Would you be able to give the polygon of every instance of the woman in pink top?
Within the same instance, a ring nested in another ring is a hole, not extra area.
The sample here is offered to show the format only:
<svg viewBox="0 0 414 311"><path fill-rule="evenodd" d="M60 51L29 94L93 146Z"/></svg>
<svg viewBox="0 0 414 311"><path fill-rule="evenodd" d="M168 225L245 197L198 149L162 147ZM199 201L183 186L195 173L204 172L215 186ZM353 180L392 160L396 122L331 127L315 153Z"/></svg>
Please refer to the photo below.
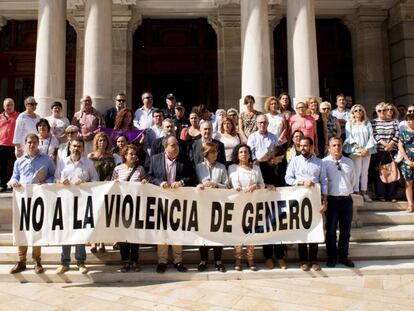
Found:
<svg viewBox="0 0 414 311"><path fill-rule="evenodd" d="M296 105L296 114L290 116L288 121L291 133L297 130L299 130L306 136L310 137L314 142L313 146L317 146L316 123L315 119L311 116L307 114L307 105L303 102L298 102ZM317 154L317 148L314 149L315 153Z"/></svg>

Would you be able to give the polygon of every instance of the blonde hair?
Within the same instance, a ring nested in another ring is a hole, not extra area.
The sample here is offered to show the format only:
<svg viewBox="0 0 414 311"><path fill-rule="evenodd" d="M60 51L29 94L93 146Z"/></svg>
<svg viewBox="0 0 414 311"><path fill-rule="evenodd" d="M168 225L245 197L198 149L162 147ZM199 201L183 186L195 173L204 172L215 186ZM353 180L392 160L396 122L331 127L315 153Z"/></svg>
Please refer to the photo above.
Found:
<svg viewBox="0 0 414 311"><path fill-rule="evenodd" d="M279 110L280 108L280 103L277 97L273 96L271 96L267 98L264 103L264 108L266 112L270 112L270 104L272 101L276 101L276 110Z"/></svg>
<svg viewBox="0 0 414 311"><path fill-rule="evenodd" d="M356 119L354 115L354 111L358 108L360 108L363 112L363 119L362 121L365 125L368 121L365 108L361 105L359 104L353 105L350 111L351 117L350 116L349 121L353 124L357 123L356 122Z"/></svg>
<svg viewBox="0 0 414 311"><path fill-rule="evenodd" d="M98 149L98 142L100 138L105 138L107 145L105 149L105 153L112 153L111 150L112 148L110 140L107 134L103 132L100 132L96 134L93 140L93 150L96 152Z"/></svg>

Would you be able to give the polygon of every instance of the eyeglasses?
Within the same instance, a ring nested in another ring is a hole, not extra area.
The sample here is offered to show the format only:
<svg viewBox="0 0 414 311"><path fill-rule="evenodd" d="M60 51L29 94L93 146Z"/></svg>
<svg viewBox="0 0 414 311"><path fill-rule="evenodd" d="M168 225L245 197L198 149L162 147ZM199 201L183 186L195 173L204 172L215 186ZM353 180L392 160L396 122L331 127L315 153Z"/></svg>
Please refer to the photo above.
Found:
<svg viewBox="0 0 414 311"><path fill-rule="evenodd" d="M385 112L387 110L383 109L379 109L379 110L376 111L378 112Z"/></svg>
<svg viewBox="0 0 414 311"><path fill-rule="evenodd" d="M362 112L362 110L360 109L355 109L354 112Z"/></svg>
<svg viewBox="0 0 414 311"><path fill-rule="evenodd" d="M143 97L143 99L148 99L149 100L153 99L153 97L147 96L148 97Z"/></svg>
<svg viewBox="0 0 414 311"><path fill-rule="evenodd" d="M328 110L330 110L330 108L326 107L325 108L321 108L323 111Z"/></svg>
<svg viewBox="0 0 414 311"><path fill-rule="evenodd" d="M299 109L305 109L305 107L303 106L299 106L295 108Z"/></svg>
<svg viewBox="0 0 414 311"><path fill-rule="evenodd" d="M342 170L339 162L340 161L336 161L337 170L340 171Z"/></svg>
<svg viewBox="0 0 414 311"><path fill-rule="evenodd" d="M124 99L115 99L119 102L126 102L126 100Z"/></svg>
<svg viewBox="0 0 414 311"><path fill-rule="evenodd" d="M408 110L407 113L414 113L414 110Z"/></svg>
<svg viewBox="0 0 414 311"><path fill-rule="evenodd" d="M28 102L30 103L26 103L26 105L35 106L38 104L36 103Z"/></svg>

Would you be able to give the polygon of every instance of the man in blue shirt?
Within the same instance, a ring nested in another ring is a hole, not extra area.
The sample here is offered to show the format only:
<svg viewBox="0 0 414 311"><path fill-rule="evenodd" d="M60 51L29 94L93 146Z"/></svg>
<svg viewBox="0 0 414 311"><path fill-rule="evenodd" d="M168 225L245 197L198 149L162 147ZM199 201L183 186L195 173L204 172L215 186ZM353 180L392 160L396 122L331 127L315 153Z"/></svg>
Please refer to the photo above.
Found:
<svg viewBox="0 0 414 311"><path fill-rule="evenodd" d="M28 134L25 139L26 154L17 160L14 165L13 174L8 184L11 187L16 188L30 184L54 183L54 176L55 168L51 158L47 155L39 152L38 145L39 147L39 137L35 134ZM26 270L26 258L28 246L18 246L18 252L19 260L11 270L10 273L14 274ZM41 246L32 246L32 256L35 262L34 270L37 274L45 272L41 264Z"/></svg>
<svg viewBox="0 0 414 311"><path fill-rule="evenodd" d="M321 185L322 201L320 212L324 213L326 209L327 196L327 184L326 171L321 159L318 158L311 153L313 142L310 137L303 137L300 142L300 150L301 154L292 159L287 168L285 180L288 185L297 186L313 187L318 183ZM299 257L301 264L301 269L305 271L309 270L310 265L313 271L317 271L321 269L317 259L318 247L318 243L302 243L298 245Z"/></svg>

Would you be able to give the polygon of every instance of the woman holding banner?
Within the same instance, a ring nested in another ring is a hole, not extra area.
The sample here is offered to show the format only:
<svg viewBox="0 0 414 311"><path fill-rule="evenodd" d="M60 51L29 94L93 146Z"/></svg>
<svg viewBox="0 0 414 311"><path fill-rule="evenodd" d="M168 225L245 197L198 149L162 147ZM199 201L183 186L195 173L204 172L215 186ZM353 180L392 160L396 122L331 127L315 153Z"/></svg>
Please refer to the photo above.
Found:
<svg viewBox="0 0 414 311"><path fill-rule="evenodd" d="M147 181L144 179L145 173L144 168L138 164L138 149L135 145L129 144L122 149L121 154L123 164L116 166L113 172L111 180L116 181L127 181L140 182L144 183ZM137 272L141 270L138 264L139 252L139 244L135 243L121 242L120 245L120 251L123 264L120 270L122 272L126 272L130 270Z"/></svg>
<svg viewBox="0 0 414 311"><path fill-rule="evenodd" d="M258 189L263 189L265 186L264 181L259 166L252 164L252 155L250 147L246 144L240 144L234 148L232 159L234 164L229 167L229 177L232 188L238 190L236 191L252 192ZM257 271L254 261L254 255L255 245L246 245L247 253L247 265L251 271ZM237 272L242 270L241 264L242 250L242 245L234 246L235 263L234 267Z"/></svg>
<svg viewBox="0 0 414 311"><path fill-rule="evenodd" d="M196 186L201 189L210 188L227 188L228 184L228 174L225 165L217 162L218 149L216 144L212 142L206 142L202 148L202 151L205 161L196 165L196 170L197 176L199 184ZM227 270L221 261L223 247L219 246L213 246L215 265L217 271L224 272ZM201 261L198 266L198 271L202 272L207 269L208 254L209 248L208 246L200 246L199 249Z"/></svg>

